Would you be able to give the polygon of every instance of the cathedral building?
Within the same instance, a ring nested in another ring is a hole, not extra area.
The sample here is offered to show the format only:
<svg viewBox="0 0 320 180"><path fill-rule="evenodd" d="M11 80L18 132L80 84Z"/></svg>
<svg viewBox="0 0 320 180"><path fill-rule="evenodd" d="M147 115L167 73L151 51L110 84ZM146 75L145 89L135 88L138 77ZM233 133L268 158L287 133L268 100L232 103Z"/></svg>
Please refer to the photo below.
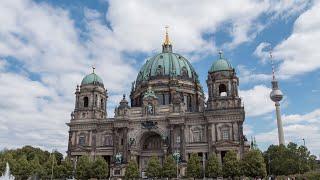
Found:
<svg viewBox="0 0 320 180"><path fill-rule="evenodd" d="M240 159L249 146L243 131L243 124L245 117L245 112L238 93L239 80L234 69L220 51L219 57L208 70L207 84L208 92L208 99L206 100L196 72L189 61L180 54L173 52L172 46L167 31L162 46L162 52L148 59L142 67L137 76L136 81L131 84L130 104L125 95L116 108L114 118L107 117L107 107L108 93L102 79L94 72L84 77L80 86L77 86L75 94L75 108L71 115L71 121L67 123L69 127L68 156L74 158L84 155L89 155L93 158L101 155L109 164L111 177L120 177L124 175L127 164L131 159L138 163L140 172L143 178L149 158L156 155L162 163L165 156L175 153L180 155L179 172L182 177L185 173L186 165L191 153L196 153L204 163L210 154L216 154L221 164L226 153L231 150L235 151Z"/></svg>

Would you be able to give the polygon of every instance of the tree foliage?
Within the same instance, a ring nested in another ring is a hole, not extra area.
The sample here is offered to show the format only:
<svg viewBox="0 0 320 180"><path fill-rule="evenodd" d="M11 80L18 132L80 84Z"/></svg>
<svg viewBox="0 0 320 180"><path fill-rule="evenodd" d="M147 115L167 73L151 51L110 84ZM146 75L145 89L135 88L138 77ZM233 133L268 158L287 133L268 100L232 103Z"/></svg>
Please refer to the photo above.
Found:
<svg viewBox="0 0 320 180"><path fill-rule="evenodd" d="M224 159L223 168L222 166L223 171L223 175L226 177L230 177L232 178L237 177L241 175L240 162L237 158L237 156L235 152L233 151L228 151L225 156Z"/></svg>
<svg viewBox="0 0 320 180"><path fill-rule="evenodd" d="M162 172L162 176L166 178L171 178L176 177L176 163L172 155L167 155L169 156L166 156L164 160Z"/></svg>
<svg viewBox="0 0 320 180"><path fill-rule="evenodd" d="M202 168L201 167L200 159L197 154L193 153L192 153L189 160L188 159L187 166L187 177L197 178L201 177Z"/></svg>
<svg viewBox="0 0 320 180"><path fill-rule="evenodd" d="M271 145L265 153L264 151L264 158L267 165L268 169L270 168L270 172L267 173L271 174L276 175L281 175L298 174L307 172L311 170L313 170L317 167L315 159L315 156L311 155L307 148L304 146L298 146L297 144L293 143L289 143L287 146L281 145L280 146L276 145Z"/></svg>
<svg viewBox="0 0 320 180"><path fill-rule="evenodd" d="M139 170L137 162L133 160L131 160L128 164L128 166L126 168L125 175L125 179L135 179L139 178Z"/></svg>
<svg viewBox="0 0 320 180"><path fill-rule="evenodd" d="M215 178L221 176L222 170L217 158L216 155L213 154L209 156L208 161L206 165L206 176L211 178Z"/></svg>
<svg viewBox="0 0 320 180"><path fill-rule="evenodd" d="M241 162L241 166L242 174L248 177L256 178L258 177L262 178L266 176L266 167L262 153L259 150L253 149L251 150L245 154Z"/></svg>
<svg viewBox="0 0 320 180"><path fill-rule="evenodd" d="M76 178L79 179L89 179L91 176L91 164L89 156L85 155L83 156L82 156L78 159L77 163L76 172Z"/></svg>
<svg viewBox="0 0 320 180"><path fill-rule="evenodd" d="M162 168L158 158L154 156L150 158L147 166L146 173L147 177L150 178L157 178L161 177L162 171L161 173Z"/></svg>
<svg viewBox="0 0 320 180"><path fill-rule="evenodd" d="M92 162L91 173L91 177L98 178L98 179L102 179L107 178L109 173L108 169L108 165L107 163L102 157L98 156L98 158L97 156L94 162Z"/></svg>

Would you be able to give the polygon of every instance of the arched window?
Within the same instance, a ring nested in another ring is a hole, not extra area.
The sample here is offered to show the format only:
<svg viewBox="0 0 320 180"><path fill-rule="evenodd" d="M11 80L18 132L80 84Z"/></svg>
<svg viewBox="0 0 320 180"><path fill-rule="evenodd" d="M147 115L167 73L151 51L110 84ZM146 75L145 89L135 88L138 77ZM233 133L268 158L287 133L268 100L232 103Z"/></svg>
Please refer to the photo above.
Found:
<svg viewBox="0 0 320 180"><path fill-rule="evenodd" d="M191 97L189 94L187 97L187 107L188 111L192 112L190 111L192 111L192 106Z"/></svg>
<svg viewBox="0 0 320 180"><path fill-rule="evenodd" d="M162 140L160 136L158 135L151 135L150 137L146 138L143 144L143 150L160 150L162 146Z"/></svg>
<svg viewBox="0 0 320 180"><path fill-rule="evenodd" d="M103 98L101 98L101 102L100 103L101 109L104 109L104 103Z"/></svg>
<svg viewBox="0 0 320 180"><path fill-rule="evenodd" d="M78 144L82 146L85 145L85 135L80 135L79 138Z"/></svg>
<svg viewBox="0 0 320 180"><path fill-rule="evenodd" d="M89 98L88 97L84 97L83 102L84 100L84 107L88 107L89 105Z"/></svg>
<svg viewBox="0 0 320 180"><path fill-rule="evenodd" d="M220 84L219 87L219 95L222 96L227 96L227 88L225 84Z"/></svg>
<svg viewBox="0 0 320 180"><path fill-rule="evenodd" d="M223 130L222 131L222 139L225 140L229 140L229 130L227 129Z"/></svg>
<svg viewBox="0 0 320 180"><path fill-rule="evenodd" d="M163 94L159 94L157 95L158 99L158 103L161 105L165 105L166 103L165 95Z"/></svg>
<svg viewBox="0 0 320 180"><path fill-rule="evenodd" d="M111 135L106 135L105 137L105 141L104 142L105 146L113 146L113 139Z"/></svg>
<svg viewBox="0 0 320 180"><path fill-rule="evenodd" d="M192 136L193 142L201 142L203 138L202 128L197 126L198 127L193 128L192 131Z"/></svg>

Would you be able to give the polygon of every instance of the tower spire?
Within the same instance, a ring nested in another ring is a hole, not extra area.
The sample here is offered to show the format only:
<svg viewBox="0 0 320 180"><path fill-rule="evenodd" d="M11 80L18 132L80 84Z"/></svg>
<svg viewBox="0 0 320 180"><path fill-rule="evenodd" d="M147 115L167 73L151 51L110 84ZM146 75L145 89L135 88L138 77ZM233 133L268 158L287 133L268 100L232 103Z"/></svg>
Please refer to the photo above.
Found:
<svg viewBox="0 0 320 180"><path fill-rule="evenodd" d="M275 80L275 71L273 59L272 51L270 51L270 54L269 52L271 61L272 69L272 80Z"/></svg>
<svg viewBox="0 0 320 180"><path fill-rule="evenodd" d="M169 26L165 26L165 37L164 41L162 45L162 52L165 53L172 52L172 46L169 38L168 31Z"/></svg>

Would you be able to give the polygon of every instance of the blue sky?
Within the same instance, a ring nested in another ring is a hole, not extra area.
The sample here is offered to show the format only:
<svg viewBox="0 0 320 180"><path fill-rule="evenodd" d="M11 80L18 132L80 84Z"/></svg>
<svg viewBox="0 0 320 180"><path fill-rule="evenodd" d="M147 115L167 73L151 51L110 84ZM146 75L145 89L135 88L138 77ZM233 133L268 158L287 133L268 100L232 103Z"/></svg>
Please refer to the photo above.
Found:
<svg viewBox="0 0 320 180"><path fill-rule="evenodd" d="M232 63L240 79L240 94L243 99L246 111L245 132L248 138L255 136L259 146L263 150L271 144L277 143L275 114L273 103L269 100L271 73L271 66L267 54L272 49L276 66L276 73L285 96L282 102L282 110L286 143L292 141L301 145L304 138L309 149L316 155L320 155L320 77L320 53L318 49L320 40L320 1L277 1L273 0L259 1L251 0L235 1L197 1L167 0L154 2L148 1L96 0L70 1L60 0L2 0L0 4L0 82L0 148L15 148L28 144L48 149L67 150L67 123L74 106L74 94L75 88L86 74L90 73L92 65L96 66L96 71L103 79L110 96L108 102L108 116L112 117L114 108L119 102L123 93L129 94L131 82L135 80L137 73L147 57L151 56L161 51L165 25L169 25L169 32L174 51L183 55L190 61L196 70L205 91L207 91L206 80L209 67L217 58L217 52L222 49L225 57Z"/></svg>

